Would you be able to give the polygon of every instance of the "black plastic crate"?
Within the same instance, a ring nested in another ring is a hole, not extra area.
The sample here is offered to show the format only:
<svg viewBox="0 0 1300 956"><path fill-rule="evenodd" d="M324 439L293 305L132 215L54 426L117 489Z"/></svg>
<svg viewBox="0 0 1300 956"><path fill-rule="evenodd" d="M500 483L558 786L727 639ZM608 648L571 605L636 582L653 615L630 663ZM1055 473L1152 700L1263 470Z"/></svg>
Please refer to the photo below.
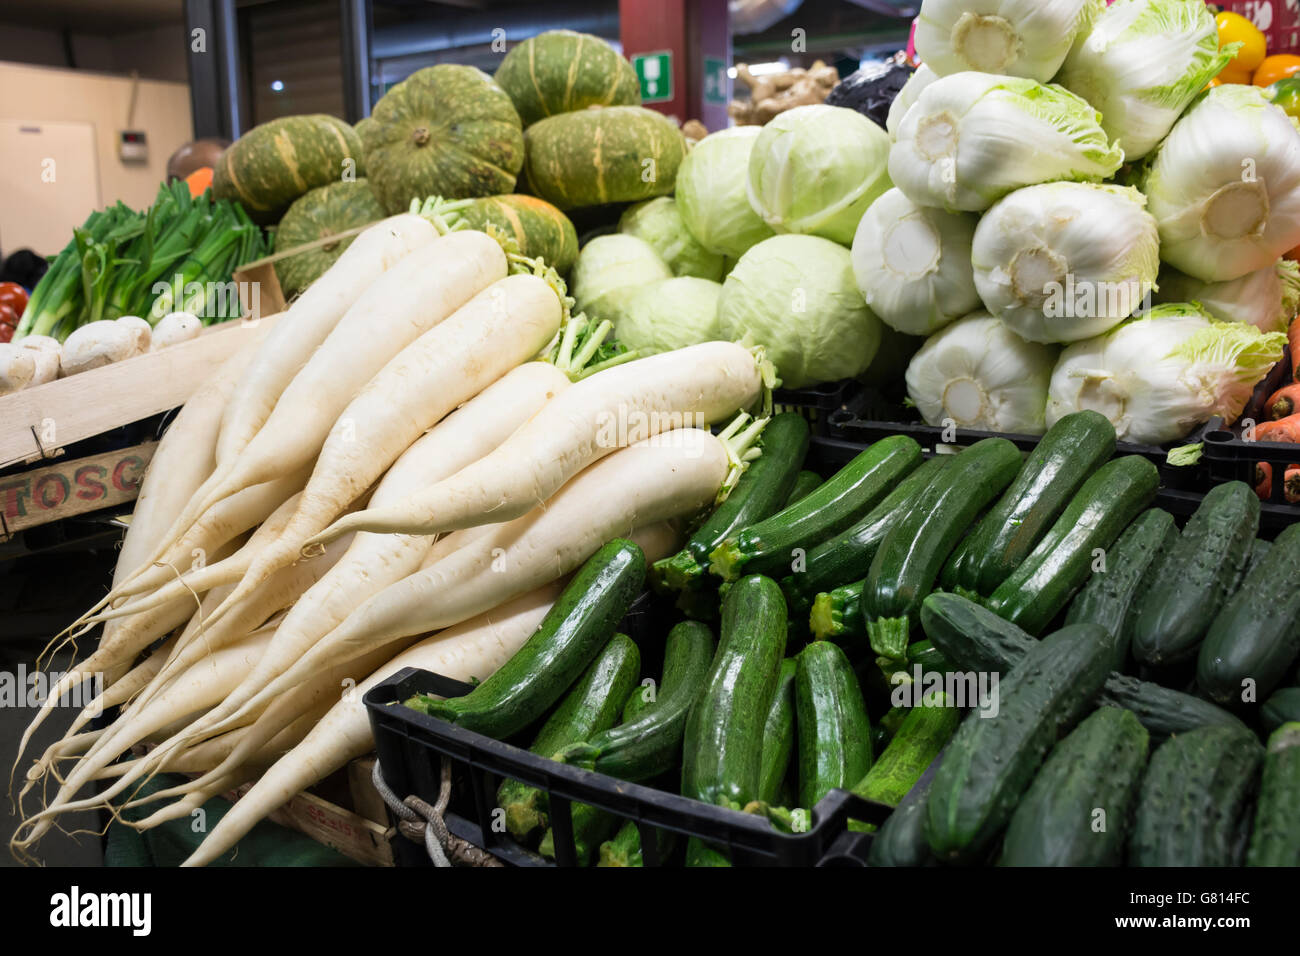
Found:
<svg viewBox="0 0 1300 956"><path fill-rule="evenodd" d="M843 409L848 401L860 392L861 387L853 380L849 379L803 389L776 389L773 393L773 404L775 412L796 412L809 422L813 434L821 436L829 434L832 416Z"/></svg>
<svg viewBox="0 0 1300 956"><path fill-rule="evenodd" d="M864 834L847 832L848 818L879 824L892 812L888 806L866 801L846 791L834 790L814 808L811 828L796 836L776 831L765 818L715 807L649 786L629 783L533 755L522 747L474 733L400 705L417 692L456 698L472 690L472 686L424 671L408 668L372 688L365 696L385 783L400 796L414 794L433 804L439 797L442 761L451 760L453 785L446 820L448 831L513 866L576 865L569 808L574 801L591 804L639 825L646 866L663 865L657 858L654 829L665 829L686 837L698 837L727 849L735 866L864 865ZM493 828L496 790L507 776L540 788L548 794L556 851L555 865ZM401 865L428 865L423 848L400 839L394 849Z"/></svg>

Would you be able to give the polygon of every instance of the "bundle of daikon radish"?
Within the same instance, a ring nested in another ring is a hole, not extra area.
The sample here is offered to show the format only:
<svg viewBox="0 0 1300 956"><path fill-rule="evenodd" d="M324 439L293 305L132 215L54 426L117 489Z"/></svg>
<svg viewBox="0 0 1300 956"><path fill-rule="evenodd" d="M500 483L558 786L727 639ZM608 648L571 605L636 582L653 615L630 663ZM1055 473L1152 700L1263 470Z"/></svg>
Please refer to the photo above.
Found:
<svg viewBox="0 0 1300 956"><path fill-rule="evenodd" d="M168 430L147 472L108 595L69 631L67 641L103 622L98 648L63 676L21 740L19 757L60 696L101 675L104 692L28 770L20 798L39 788L43 808L25 815L10 850L24 860L61 814L93 807L167 800L140 828L185 815L212 795L257 780L186 863L200 866L221 857L265 814L373 747L361 695L369 686L411 665L463 680L485 679L523 644L553 603L566 576L610 538L633 537L652 561L676 551L680 522L708 507L736 474L736 451L706 428L757 404L771 382L759 355L734 343L710 343L577 373L572 358L573 329L562 282L541 263L509 254L495 234L452 228L438 214L395 216L368 229L266 332L201 385ZM133 800L139 785L161 770L201 775L182 786ZM118 705L121 713L106 729L84 730L92 715ZM102 793L76 799L83 786L109 780ZM157 743L146 755L124 760L144 741ZM565 362L538 360L558 350Z"/></svg>

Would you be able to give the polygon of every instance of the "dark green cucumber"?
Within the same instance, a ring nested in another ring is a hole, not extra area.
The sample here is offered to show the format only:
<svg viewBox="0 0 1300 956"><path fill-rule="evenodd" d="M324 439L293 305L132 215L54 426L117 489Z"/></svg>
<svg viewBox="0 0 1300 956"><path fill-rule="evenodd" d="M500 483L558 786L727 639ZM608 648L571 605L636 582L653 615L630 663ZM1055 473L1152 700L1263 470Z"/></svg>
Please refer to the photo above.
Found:
<svg viewBox="0 0 1300 956"><path fill-rule="evenodd" d="M728 538L782 510L795 485L810 442L810 431L807 422L797 413L779 413L764 427L761 439L761 455L747 469L726 499L689 539L681 552L654 564L654 577L670 590L682 590L702 578L708 572L710 552Z"/></svg>
<svg viewBox="0 0 1300 956"><path fill-rule="evenodd" d="M858 680L844 652L832 642L818 641L809 644L799 653L795 689L798 741L799 805L809 810L833 789L846 789L857 783L870 768L872 759L870 725Z"/></svg>
<svg viewBox="0 0 1300 956"><path fill-rule="evenodd" d="M925 834L926 811L930 783L922 784L889 816L874 836L868 854L868 865L872 867L922 867L936 863Z"/></svg>
<svg viewBox="0 0 1300 956"><path fill-rule="evenodd" d="M959 671L1007 673L1037 641L1029 634L985 608L957 595L937 593L928 598L922 608L922 624L931 640ZM1228 711L1200 698L1132 677L1111 672L1098 699L1099 704L1132 710L1153 738L1158 739L1206 726L1227 726L1245 730L1245 725Z"/></svg>
<svg viewBox="0 0 1300 956"><path fill-rule="evenodd" d="M1053 744L1091 707L1109 672L1114 640L1098 625L1082 624L1060 630L1033 646L999 683L997 712L992 717L974 711L966 717L947 749L934 778L927 805L926 834L933 852L943 862L978 862L993 845Z"/></svg>
<svg viewBox="0 0 1300 956"><path fill-rule="evenodd" d="M1300 804L1300 723L1292 722L1283 725L1269 736L1250 844L1246 859L1247 866L1300 866L1300 815L1296 811Z"/></svg>
<svg viewBox="0 0 1300 956"><path fill-rule="evenodd" d="M1049 429L1028 457L1011 486L956 547L944 567L940 579L945 590L961 589L985 596L992 594L1032 552L1070 502L1087 477L1113 456L1116 445L1116 432L1111 422L1098 412L1087 410L1066 415Z"/></svg>
<svg viewBox="0 0 1300 956"><path fill-rule="evenodd" d="M631 723L604 729L572 744L557 755L557 759L620 779L636 782L650 779L671 769L677 764L688 714L703 689L714 654L714 642L709 627L697 622L689 621L677 624L669 633L666 644L664 678L654 703L646 706L640 717Z"/></svg>
<svg viewBox="0 0 1300 956"><path fill-rule="evenodd" d="M636 644L623 634L616 634L600 653L540 729L530 748L530 752L551 759L565 748L614 725L619 715L619 703L625 699L629 688L635 684L640 668L639 652ZM507 829L517 839L524 840L537 828L546 825L546 794L536 787L507 778L497 792L497 805L504 810Z"/></svg>
<svg viewBox="0 0 1300 956"><path fill-rule="evenodd" d="M797 669L797 658L783 659L777 686L765 719L758 794L757 799L770 804L778 802L783 783L787 780L795 745L795 677Z"/></svg>
<svg viewBox="0 0 1300 956"><path fill-rule="evenodd" d="M1274 543L1263 539L1256 539L1251 548L1246 570L1246 575L1250 575L1267 557Z"/></svg>
<svg viewBox="0 0 1300 956"><path fill-rule="evenodd" d="M1042 633L1086 581L1100 553L1105 553L1129 524L1149 503L1159 488L1159 475L1155 466L1140 456L1126 456L1107 463L1087 479L1047 534L1014 572L995 590L986 603L989 608L1034 635Z"/></svg>
<svg viewBox="0 0 1300 956"><path fill-rule="evenodd" d="M908 436L891 436L869 447L801 501L756 524L751 525L730 537L710 553L710 572L730 582L747 573L782 574L791 569L796 557L850 526L866 514L908 474L920 464L922 453L919 445Z"/></svg>
<svg viewBox="0 0 1300 956"><path fill-rule="evenodd" d="M870 569L871 562L888 532L905 514L908 506L941 469L951 460L953 456L940 456L925 461L898 484L868 515L848 529L809 550L802 564L780 582L792 609L799 610L810 604L818 594L864 578Z"/></svg>
<svg viewBox="0 0 1300 956"><path fill-rule="evenodd" d="M1206 727L1172 737L1155 750L1143 781L1128 850L1128 865L1142 867L1239 866L1244 849L1244 836L1249 823L1250 799L1264 751L1252 733L1224 727Z"/></svg>
<svg viewBox="0 0 1300 956"><path fill-rule="evenodd" d="M921 603L931 591L947 558L982 510L1010 484L1021 467L1022 457L1015 445L1003 438L988 438L959 453L953 461L943 468L910 504L905 515L889 531L873 559L866 578L861 605L863 625L877 654L896 660L902 660L912 629L918 620Z"/></svg>
<svg viewBox="0 0 1300 956"><path fill-rule="evenodd" d="M960 719L960 710L945 696L941 703L912 707L887 747L861 780L851 790L861 797L897 808L955 733Z"/></svg>
<svg viewBox="0 0 1300 956"><path fill-rule="evenodd" d="M1260 710L1260 722L1265 734L1273 734L1282 724L1290 722L1300 722L1300 687L1288 687L1274 691L1265 701Z"/></svg>
<svg viewBox="0 0 1300 956"><path fill-rule="evenodd" d="M806 470L799 472L792 489L783 507L788 507L800 501L822 484L823 480L820 475L813 471Z"/></svg>
<svg viewBox="0 0 1300 956"><path fill-rule="evenodd" d="M504 740L539 718L562 695L608 641L615 628L644 586L646 569L644 554L635 543L617 538L599 549L576 573L537 630L511 658L481 684L464 697L441 700L422 694L407 700L407 705L475 732Z"/></svg>
<svg viewBox="0 0 1300 956"><path fill-rule="evenodd" d="M1086 718L1052 750L1013 813L1003 842L1000 866L1122 866L1125 841L1147 758L1149 735L1131 711L1103 707Z"/></svg>
<svg viewBox="0 0 1300 956"><path fill-rule="evenodd" d="M1300 652L1300 590L1295 581L1300 564L1300 524L1292 524L1278 535L1267 559L1249 574L1214 619L1198 652L1197 685L1207 697L1222 704L1240 704L1248 686L1250 690L1249 701L1262 700L1283 682Z"/></svg>
<svg viewBox="0 0 1300 956"><path fill-rule="evenodd" d="M644 859L640 831L636 823L629 819L619 830L615 836L600 846L598 867L644 867ZM666 859L671 853L676 841L676 835L670 830L656 829L655 833L660 862Z"/></svg>
<svg viewBox="0 0 1300 956"><path fill-rule="evenodd" d="M703 692L688 716L683 746L682 795L707 803L741 809L757 798L760 778L764 726L779 679L786 641L786 606L779 588L773 580L753 574L737 581L722 600L721 638Z"/></svg>
<svg viewBox="0 0 1300 956"><path fill-rule="evenodd" d="M1160 509L1150 509L1142 514L1122 533L1114 546L1105 556L1105 564L1093 572L1087 583L1070 604L1065 620L1066 624L1091 622L1102 625L1117 638L1116 670L1122 670L1128 658L1128 647L1122 641L1125 620L1143 578L1149 571L1157 555L1171 549L1178 535L1172 515Z"/></svg>
<svg viewBox="0 0 1300 956"><path fill-rule="evenodd" d="M1159 668L1195 659L1200 644L1217 613L1240 584L1258 528L1260 503L1250 486L1238 481L1216 486L1208 492L1159 569L1128 623L1129 643L1134 658L1143 665Z"/></svg>
<svg viewBox="0 0 1300 956"><path fill-rule="evenodd" d="M835 588L832 592L817 594L809 618L809 627L814 638L820 640L832 640L864 634L861 607L861 600L866 581L858 581Z"/></svg>

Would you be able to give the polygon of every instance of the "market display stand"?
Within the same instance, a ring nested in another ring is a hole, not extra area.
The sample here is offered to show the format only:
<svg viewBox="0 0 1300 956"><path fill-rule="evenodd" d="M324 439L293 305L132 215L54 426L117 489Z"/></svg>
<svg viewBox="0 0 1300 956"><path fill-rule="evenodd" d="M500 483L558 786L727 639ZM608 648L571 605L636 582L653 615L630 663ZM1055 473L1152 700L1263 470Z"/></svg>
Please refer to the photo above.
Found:
<svg viewBox="0 0 1300 956"><path fill-rule="evenodd" d="M181 406L213 370L277 319L274 314L255 322L232 322L214 326L195 339L86 372L0 397L0 469L27 466L0 478L0 542L18 531L133 500L157 442L150 441L81 458L67 450L77 443Z"/></svg>

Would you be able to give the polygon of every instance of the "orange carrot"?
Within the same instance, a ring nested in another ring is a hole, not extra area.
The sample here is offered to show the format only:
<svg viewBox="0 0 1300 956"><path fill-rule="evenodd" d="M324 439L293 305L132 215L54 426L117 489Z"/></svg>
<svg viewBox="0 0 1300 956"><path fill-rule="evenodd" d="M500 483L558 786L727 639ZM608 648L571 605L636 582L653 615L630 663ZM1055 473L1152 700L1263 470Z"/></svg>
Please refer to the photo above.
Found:
<svg viewBox="0 0 1300 956"><path fill-rule="evenodd" d="M1277 391L1268 399L1265 410L1271 420L1276 420L1288 417L1300 410L1300 382L1294 382Z"/></svg>
<svg viewBox="0 0 1300 956"><path fill-rule="evenodd" d="M1266 501L1270 499L1272 491L1273 471L1271 463L1267 462L1257 462L1255 470L1255 492L1261 500Z"/></svg>
<svg viewBox="0 0 1300 956"><path fill-rule="evenodd" d="M1286 471L1284 479L1284 492L1285 500L1289 503L1300 503L1300 465L1289 465Z"/></svg>
<svg viewBox="0 0 1300 956"><path fill-rule="evenodd" d="M1294 414L1283 419L1261 423L1255 427L1255 437L1257 441L1268 442L1300 443L1300 414Z"/></svg>

